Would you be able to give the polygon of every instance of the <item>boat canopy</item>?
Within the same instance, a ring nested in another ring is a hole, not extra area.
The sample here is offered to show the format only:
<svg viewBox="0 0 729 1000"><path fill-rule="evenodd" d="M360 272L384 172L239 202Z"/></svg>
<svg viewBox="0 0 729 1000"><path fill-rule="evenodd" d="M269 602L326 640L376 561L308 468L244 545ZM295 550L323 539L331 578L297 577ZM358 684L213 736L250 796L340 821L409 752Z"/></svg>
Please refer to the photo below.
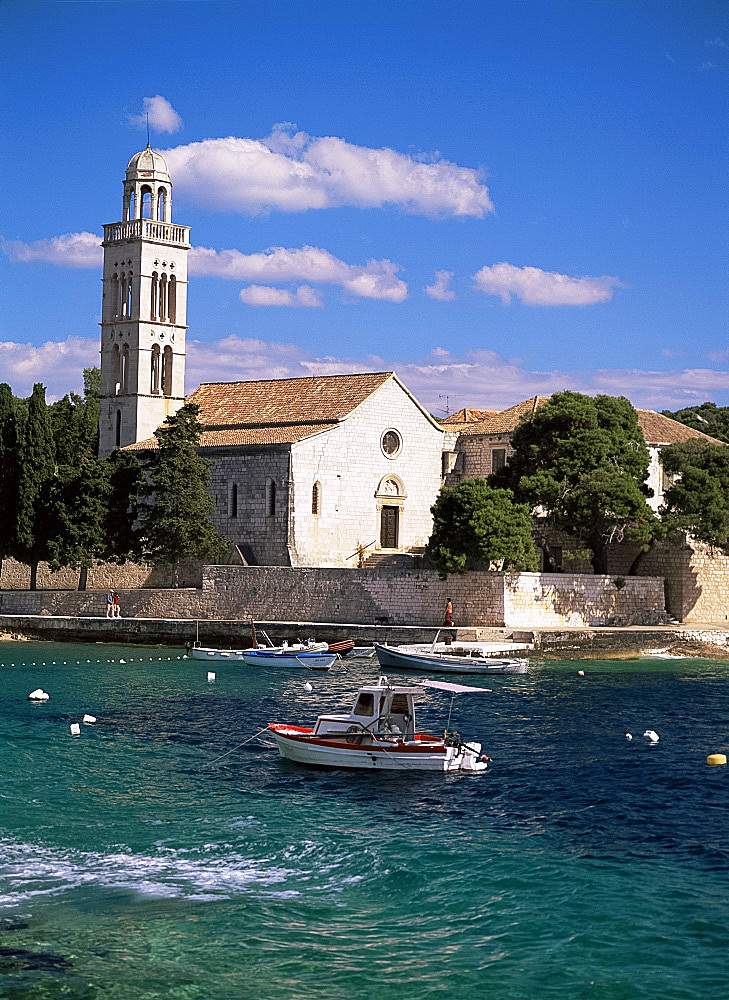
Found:
<svg viewBox="0 0 729 1000"><path fill-rule="evenodd" d="M443 690L453 693L492 693L492 689L486 689L484 688L437 680L426 679L420 682L421 686Z"/></svg>

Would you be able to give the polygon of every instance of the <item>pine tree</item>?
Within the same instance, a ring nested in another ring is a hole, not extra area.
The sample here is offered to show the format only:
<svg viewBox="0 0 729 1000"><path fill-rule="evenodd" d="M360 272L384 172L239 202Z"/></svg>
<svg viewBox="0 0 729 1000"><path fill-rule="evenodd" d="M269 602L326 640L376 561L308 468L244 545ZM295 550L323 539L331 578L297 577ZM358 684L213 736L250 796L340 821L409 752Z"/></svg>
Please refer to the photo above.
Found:
<svg viewBox="0 0 729 1000"><path fill-rule="evenodd" d="M177 581L177 564L184 559L214 560L220 557L226 543L216 535L211 520L215 510L215 503L209 491L211 463L197 453L202 427L198 419L199 407L188 403L155 432L159 447L152 455L148 468L149 484L144 493L148 502L140 507L145 556L155 563L170 562L175 566L175 586Z"/></svg>
<svg viewBox="0 0 729 1000"><path fill-rule="evenodd" d="M28 415L24 431L22 448L20 452L19 472L17 528L15 552L20 560L29 564L31 568L31 590L36 590L38 561L49 557L49 541L53 533L53 520L50 496L55 473L55 462L54 447L47 407L45 401L45 387L40 383L35 383L28 407Z"/></svg>
<svg viewBox="0 0 729 1000"><path fill-rule="evenodd" d="M3 559L11 553L15 536L18 501L18 429L13 398L10 386L4 383L0 387L0 572L1 577Z"/></svg>

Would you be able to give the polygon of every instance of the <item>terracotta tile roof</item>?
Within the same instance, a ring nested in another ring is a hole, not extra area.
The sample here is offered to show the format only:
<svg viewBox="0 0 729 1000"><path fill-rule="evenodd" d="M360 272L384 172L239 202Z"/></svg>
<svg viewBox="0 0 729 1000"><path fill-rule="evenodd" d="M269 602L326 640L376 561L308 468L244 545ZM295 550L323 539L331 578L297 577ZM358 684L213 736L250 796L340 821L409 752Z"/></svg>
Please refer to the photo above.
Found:
<svg viewBox="0 0 729 1000"><path fill-rule="evenodd" d="M201 406L201 421L208 427L257 426L301 423L336 422L349 414L394 374L392 372L282 379L258 381L202 384L186 401Z"/></svg>
<svg viewBox="0 0 729 1000"><path fill-rule="evenodd" d="M718 440L654 411L634 408L646 442L650 444L669 444L695 440L704 440L713 444L722 444ZM532 413L547 402L550 396L534 396L494 416L469 426L462 431L465 436L474 435L485 435L509 433L513 431L523 416Z"/></svg>
<svg viewBox="0 0 729 1000"><path fill-rule="evenodd" d="M723 444L718 440L655 411L635 408L639 424L643 432L646 442L652 444L669 444L685 442L691 440L702 440L712 444Z"/></svg>
<svg viewBox="0 0 729 1000"><path fill-rule="evenodd" d="M466 435L478 435L501 434L513 431L523 416L530 414L549 400L550 396L535 396L495 415L468 426L462 433Z"/></svg>
<svg viewBox="0 0 729 1000"><path fill-rule="evenodd" d="M491 410L468 408L464 408L441 420L441 424L446 426L467 424L471 424L499 414L497 410Z"/></svg>
<svg viewBox="0 0 729 1000"><path fill-rule="evenodd" d="M186 401L200 406L200 419L204 426L200 447L219 447L292 443L334 426L346 417L392 376L392 372L385 372L226 383L203 383ZM129 446L126 450L139 451L155 449L158 441L153 437Z"/></svg>

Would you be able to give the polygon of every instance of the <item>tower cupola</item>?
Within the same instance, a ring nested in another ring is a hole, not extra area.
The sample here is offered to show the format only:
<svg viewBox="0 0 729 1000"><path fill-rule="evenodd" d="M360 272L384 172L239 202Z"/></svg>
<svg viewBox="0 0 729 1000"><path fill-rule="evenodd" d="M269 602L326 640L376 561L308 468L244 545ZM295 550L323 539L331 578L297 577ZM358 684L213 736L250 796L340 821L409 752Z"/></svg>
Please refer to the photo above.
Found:
<svg viewBox="0 0 729 1000"><path fill-rule="evenodd" d="M128 163L124 182L123 221L144 218L167 223L171 222L171 181L166 162L160 153L151 149L148 144L145 149L135 154Z"/></svg>

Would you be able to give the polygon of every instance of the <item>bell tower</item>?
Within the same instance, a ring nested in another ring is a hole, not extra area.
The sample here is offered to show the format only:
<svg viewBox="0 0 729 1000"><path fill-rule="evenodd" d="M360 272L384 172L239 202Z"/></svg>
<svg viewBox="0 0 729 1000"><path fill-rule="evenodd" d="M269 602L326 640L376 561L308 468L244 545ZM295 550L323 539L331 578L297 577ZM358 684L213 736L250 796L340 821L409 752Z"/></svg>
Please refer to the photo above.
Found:
<svg viewBox="0 0 729 1000"><path fill-rule="evenodd" d="M104 250L101 340L101 372L99 456L104 458L117 448L151 437L158 427L184 404L184 381L189 227L172 225L171 181L165 159L148 146L129 160L123 187L122 221L104 226Z"/></svg>

